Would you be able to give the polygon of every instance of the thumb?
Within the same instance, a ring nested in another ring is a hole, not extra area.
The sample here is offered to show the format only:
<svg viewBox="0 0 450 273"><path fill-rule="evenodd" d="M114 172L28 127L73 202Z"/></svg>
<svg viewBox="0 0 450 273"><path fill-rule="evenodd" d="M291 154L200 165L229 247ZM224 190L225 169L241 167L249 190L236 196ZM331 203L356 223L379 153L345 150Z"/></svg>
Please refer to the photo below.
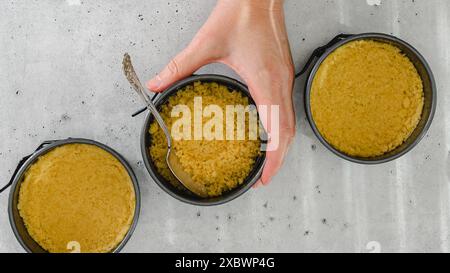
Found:
<svg viewBox="0 0 450 273"><path fill-rule="evenodd" d="M202 49L195 45L199 43L191 43L187 48L180 53L173 59L169 63L156 77L147 82L147 88L154 92L161 92L168 88L169 86L178 81L193 74L196 71L204 65L209 63L209 58L208 53L204 50L204 46Z"/></svg>

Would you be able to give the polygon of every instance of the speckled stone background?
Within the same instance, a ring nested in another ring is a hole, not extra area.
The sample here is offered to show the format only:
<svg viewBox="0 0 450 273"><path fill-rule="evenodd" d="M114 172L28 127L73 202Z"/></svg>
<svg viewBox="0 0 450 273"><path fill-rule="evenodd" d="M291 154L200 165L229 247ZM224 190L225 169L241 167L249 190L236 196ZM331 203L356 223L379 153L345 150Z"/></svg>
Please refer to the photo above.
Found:
<svg viewBox="0 0 450 273"><path fill-rule="evenodd" d="M144 117L131 118L130 114L141 105L122 75L120 62L124 52L129 51L135 58L135 63L143 78L149 78L161 69L167 61L187 44L205 20L215 4L215 0L150 0L144 1L94 0L35 0L3 0L0 5L0 184L6 184L19 159L33 150L44 140L77 137L91 138L111 146L127 157L137 174L142 192L142 210L137 228L124 252L229 252L368 252L378 248L384 252L448 252L450 248L449 234L450 218L450 90L450 0L382 0L379 6L369 5L380 1L350 0L286 0L287 25L296 66L300 68L314 48L326 42L338 33L383 32L393 34L413 44L428 60L435 74L440 94L436 119L427 137L414 151L398 161L378 166L360 166L340 160L325 149L313 135L306 121L302 105L304 80L298 80L295 89L295 101L298 117L298 134L282 170L269 187L252 191L236 201L220 207L200 208L183 204L163 193L151 179L142 164L139 147L139 135ZM7 192L0 195L0 252L23 252L11 230L7 215ZM212 64L201 71L235 75L228 68Z"/></svg>

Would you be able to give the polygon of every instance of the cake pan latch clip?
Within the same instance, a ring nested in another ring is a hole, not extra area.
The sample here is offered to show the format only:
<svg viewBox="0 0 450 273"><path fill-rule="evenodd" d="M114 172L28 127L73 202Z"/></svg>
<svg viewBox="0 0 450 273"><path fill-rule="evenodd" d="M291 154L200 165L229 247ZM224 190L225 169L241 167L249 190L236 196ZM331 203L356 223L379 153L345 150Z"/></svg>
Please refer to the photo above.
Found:
<svg viewBox="0 0 450 273"><path fill-rule="evenodd" d="M303 75L303 74L307 72L313 62L325 53L329 48L333 46L337 43L343 40L351 37L355 35L351 34L345 34L341 33L334 38L327 44L323 46L319 47L315 49L306 63L302 70L295 75L296 79Z"/></svg>
<svg viewBox="0 0 450 273"><path fill-rule="evenodd" d="M55 142L55 140L51 140L49 141L45 141L39 145L35 152L21 159L16 168L8 184L4 186L4 187L0 189L0 194L8 188L13 184L14 179L21 168L31 156L32 156L37 152L46 146Z"/></svg>

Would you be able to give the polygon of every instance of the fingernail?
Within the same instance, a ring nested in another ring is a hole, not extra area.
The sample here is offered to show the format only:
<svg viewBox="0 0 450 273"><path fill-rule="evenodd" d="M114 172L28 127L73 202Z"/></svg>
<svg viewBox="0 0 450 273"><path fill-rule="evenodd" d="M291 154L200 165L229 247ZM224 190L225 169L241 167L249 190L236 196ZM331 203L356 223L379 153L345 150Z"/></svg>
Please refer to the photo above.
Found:
<svg viewBox="0 0 450 273"><path fill-rule="evenodd" d="M162 80L160 76L158 74L157 76L148 82L147 85L148 89L153 90L158 90L159 88L162 84Z"/></svg>
<svg viewBox="0 0 450 273"><path fill-rule="evenodd" d="M267 181L265 181L261 178L262 185L266 186L266 185L270 184L271 178L267 179Z"/></svg>

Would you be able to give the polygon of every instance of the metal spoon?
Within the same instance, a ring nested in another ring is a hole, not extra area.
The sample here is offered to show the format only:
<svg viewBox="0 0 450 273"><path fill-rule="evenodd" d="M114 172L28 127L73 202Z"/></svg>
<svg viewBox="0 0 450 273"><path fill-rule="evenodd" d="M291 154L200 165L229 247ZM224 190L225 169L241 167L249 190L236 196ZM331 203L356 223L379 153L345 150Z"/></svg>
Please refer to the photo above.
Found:
<svg viewBox="0 0 450 273"><path fill-rule="evenodd" d="M134 70L129 54L125 53L123 61L123 70L126 77L134 89L140 96L146 104L147 108L154 116L159 125L162 129L166 137L168 145L168 149L166 157L166 162L170 170L177 180L186 188L193 193L203 198L208 197L207 192L205 187L199 183L195 183L192 178L188 173L184 171L178 158L174 152L172 152L172 139L169 131L163 119L159 113L156 107L146 92Z"/></svg>

